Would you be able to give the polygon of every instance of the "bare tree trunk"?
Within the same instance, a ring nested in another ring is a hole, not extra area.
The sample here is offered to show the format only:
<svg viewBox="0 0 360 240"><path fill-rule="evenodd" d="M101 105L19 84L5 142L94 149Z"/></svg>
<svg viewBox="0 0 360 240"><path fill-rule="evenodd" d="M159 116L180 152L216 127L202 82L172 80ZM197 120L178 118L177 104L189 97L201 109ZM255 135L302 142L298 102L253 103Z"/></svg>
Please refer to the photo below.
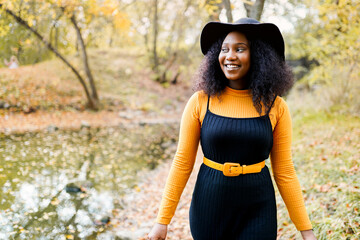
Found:
<svg viewBox="0 0 360 240"><path fill-rule="evenodd" d="M256 2L252 5L244 1L244 6L246 10L247 14L247 17L256 19L256 20L260 21L264 6L265 0L256 0Z"/></svg>
<svg viewBox="0 0 360 240"><path fill-rule="evenodd" d="M254 18L260 21L264 6L265 0L256 0L256 1L253 7L253 11L252 18Z"/></svg>
<svg viewBox="0 0 360 240"><path fill-rule="evenodd" d="M153 69L156 73L158 72L158 68L159 62L157 54L157 46L158 28L158 0L154 0L154 7L153 24L153 35L154 33L153 42L153 65L154 63Z"/></svg>
<svg viewBox="0 0 360 240"><path fill-rule="evenodd" d="M247 17L250 17L251 13L251 10L253 5L248 4L250 3L243 2L245 10L246 10L246 13Z"/></svg>
<svg viewBox="0 0 360 240"><path fill-rule="evenodd" d="M80 29L77 24L75 17L75 15L73 14L70 19L76 31L78 40L79 40L79 44L81 48L82 57L86 74L89 81L92 93L92 97L95 102L96 105L98 105L98 100L99 100L95 84L93 77L88 64L88 58L85 45L82 37Z"/></svg>
<svg viewBox="0 0 360 240"><path fill-rule="evenodd" d="M232 13L231 4L230 0L223 0L223 4L226 10L227 21L228 23L232 23L233 22L233 18Z"/></svg>
<svg viewBox="0 0 360 240"><path fill-rule="evenodd" d="M88 90L86 83L79 73L62 55L37 31L33 28L28 25L25 21L10 10L5 8L6 13L7 13L13 17L20 24L31 31L35 36L43 42L50 51L51 51L58 57L71 69L78 79L83 87L84 90L88 101L88 106L93 109L98 109L97 103L91 96ZM3 4L0 4L0 8L2 8Z"/></svg>

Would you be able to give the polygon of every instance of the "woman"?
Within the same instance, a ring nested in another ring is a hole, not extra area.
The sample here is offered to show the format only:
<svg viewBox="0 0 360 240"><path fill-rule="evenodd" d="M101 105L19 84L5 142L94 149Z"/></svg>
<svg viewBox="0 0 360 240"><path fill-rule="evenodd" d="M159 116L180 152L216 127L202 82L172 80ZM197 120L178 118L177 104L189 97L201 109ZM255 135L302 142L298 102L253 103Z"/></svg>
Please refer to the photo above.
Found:
<svg viewBox="0 0 360 240"><path fill-rule="evenodd" d="M274 177L292 220L305 239L309 240L316 239L312 231L312 227L305 208L300 187L291 158L291 118L286 104L280 96L292 87L292 74L284 60L284 43L281 33L275 24L261 23L253 19L243 18L232 24L210 22L203 28L201 36L201 49L205 57L200 69L200 76L197 85L198 91L190 99L185 108L181 122L178 148L166 184L156 224L148 235L148 239L165 239L168 225L176 209L180 196L192 170L199 140L204 154L204 161L200 168L190 208L190 226L192 235L195 240L225 239L266 240L275 240L277 235L276 207L274 190L269 172L264 160L270 156Z"/></svg>

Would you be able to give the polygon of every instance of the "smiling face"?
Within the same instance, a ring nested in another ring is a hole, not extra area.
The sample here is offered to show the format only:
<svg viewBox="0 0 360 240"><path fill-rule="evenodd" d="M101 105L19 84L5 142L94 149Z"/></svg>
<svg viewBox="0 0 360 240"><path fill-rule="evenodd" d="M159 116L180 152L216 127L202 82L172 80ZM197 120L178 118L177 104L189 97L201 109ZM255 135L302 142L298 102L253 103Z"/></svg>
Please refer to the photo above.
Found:
<svg viewBox="0 0 360 240"><path fill-rule="evenodd" d="M245 35L239 32L230 32L226 37L223 42L220 53L218 59L222 70L224 74L229 81L229 87L236 89L244 89L248 87L248 82L246 76L249 70L250 66L250 48L249 43Z"/></svg>

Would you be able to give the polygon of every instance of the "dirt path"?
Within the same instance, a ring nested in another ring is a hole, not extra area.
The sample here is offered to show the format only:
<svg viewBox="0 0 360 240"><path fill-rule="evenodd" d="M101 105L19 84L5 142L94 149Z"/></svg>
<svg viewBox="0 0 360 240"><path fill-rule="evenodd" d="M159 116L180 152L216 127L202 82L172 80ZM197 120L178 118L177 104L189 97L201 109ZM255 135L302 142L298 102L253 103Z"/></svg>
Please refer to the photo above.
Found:
<svg viewBox="0 0 360 240"><path fill-rule="evenodd" d="M131 193L126 195L123 203L125 207L124 209L117 212L116 217L112 222L114 226L114 234L122 239L140 239L144 240L155 222L161 199L162 193L171 164L171 160L164 163L154 170L143 174L142 181ZM203 155L201 149L199 148L194 169L185 188L175 214L170 225L169 226L167 239L173 239L190 240L192 239L189 226L189 210L193 189L195 184L198 171L201 164Z"/></svg>

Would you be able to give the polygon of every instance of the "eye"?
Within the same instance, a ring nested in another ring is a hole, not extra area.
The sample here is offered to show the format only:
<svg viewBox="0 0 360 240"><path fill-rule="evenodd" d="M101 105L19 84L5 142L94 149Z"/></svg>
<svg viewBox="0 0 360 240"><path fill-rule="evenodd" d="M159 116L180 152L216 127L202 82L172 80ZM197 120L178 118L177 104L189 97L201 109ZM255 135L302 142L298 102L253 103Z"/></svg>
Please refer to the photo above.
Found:
<svg viewBox="0 0 360 240"><path fill-rule="evenodd" d="M243 48L239 48L238 47L237 52L243 52L247 49Z"/></svg>
<svg viewBox="0 0 360 240"><path fill-rule="evenodd" d="M221 50L221 52L228 52L230 50L228 48L224 47L222 47Z"/></svg>

